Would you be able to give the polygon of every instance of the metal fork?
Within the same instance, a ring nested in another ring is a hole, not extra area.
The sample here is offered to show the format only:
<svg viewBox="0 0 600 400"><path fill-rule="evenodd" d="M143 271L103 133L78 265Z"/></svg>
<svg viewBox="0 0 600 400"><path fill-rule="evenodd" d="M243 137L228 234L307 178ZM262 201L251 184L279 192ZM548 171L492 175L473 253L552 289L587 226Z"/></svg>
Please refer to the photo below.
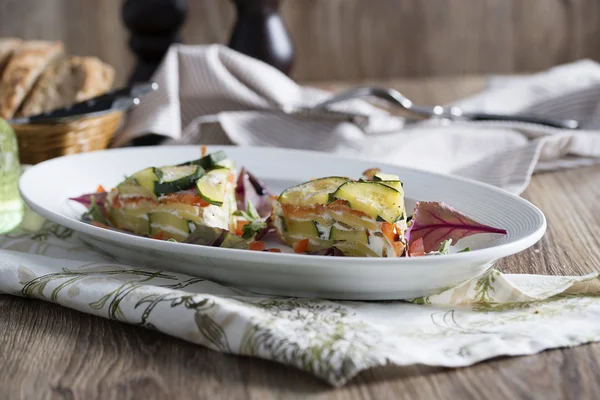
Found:
<svg viewBox="0 0 600 400"><path fill-rule="evenodd" d="M364 97L374 97L424 117L432 117L452 120L483 121L511 121L538 124L565 129L578 129L580 125L577 120L569 119L554 119L532 115L525 115L517 114L513 115L470 112L465 112L460 108L455 106L445 107L440 105L430 106L423 106L415 104L395 89L366 86L350 89L336 94L327 100L310 107L313 109L322 109L339 102L352 99Z"/></svg>

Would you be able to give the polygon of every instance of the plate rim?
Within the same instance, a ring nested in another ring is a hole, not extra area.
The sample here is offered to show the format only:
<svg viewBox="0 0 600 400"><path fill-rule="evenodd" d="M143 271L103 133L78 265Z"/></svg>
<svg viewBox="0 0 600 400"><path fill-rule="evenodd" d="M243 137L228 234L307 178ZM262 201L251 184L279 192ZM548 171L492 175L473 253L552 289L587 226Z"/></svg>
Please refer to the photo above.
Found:
<svg viewBox="0 0 600 400"><path fill-rule="evenodd" d="M32 172L47 165L88 156L92 154L107 153L130 152L153 149L157 151L164 149L199 148L195 145L168 145L164 146L145 146L108 149L68 155L48 160L27 168L19 178L19 191L24 202L36 213L53 222L98 239L123 242L128 240L133 245L148 249L150 242L153 250L184 253L188 255L198 255L198 251L204 252L202 256L216 258L225 258L237 261L263 262L268 259L270 264L280 261L284 264L290 264L289 260L294 260L292 263L324 268L311 261L321 259L331 266L343 264L348 267L364 265L365 260L383 266L418 265L432 262L430 257L326 257L314 255L287 253L261 252L237 249L220 248L156 240L132 234L104 229L63 215L41 206L29 198L23 188ZM497 187L468 178L386 163L377 162L378 165L408 170L416 173L436 176L440 178L458 181L477 186L514 199L522 206L527 208L541 218L541 223L533 233L518 240L468 252L436 256L436 263L443 264L464 261L494 260L518 253L534 245L544 236L547 228L547 221L543 212L531 202L519 196ZM285 152L310 155L324 155L356 163L355 158L337 154L307 150L260 146L209 145L208 151L234 149L242 149L250 152L258 149L262 151ZM369 161L360 159L361 163Z"/></svg>

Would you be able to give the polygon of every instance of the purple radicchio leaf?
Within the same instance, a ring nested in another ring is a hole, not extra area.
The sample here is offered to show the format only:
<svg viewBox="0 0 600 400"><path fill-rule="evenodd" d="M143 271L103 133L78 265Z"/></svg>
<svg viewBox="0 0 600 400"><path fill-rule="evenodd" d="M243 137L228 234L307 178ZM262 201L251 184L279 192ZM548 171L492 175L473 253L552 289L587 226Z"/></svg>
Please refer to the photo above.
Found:
<svg viewBox="0 0 600 400"><path fill-rule="evenodd" d="M92 197L94 197L97 205L100 207L104 208L104 204L108 193L106 192L98 192L96 193L90 193L79 196L80 197L69 198L69 200L75 201L89 208L92 204Z"/></svg>
<svg viewBox="0 0 600 400"><path fill-rule="evenodd" d="M107 193L105 192L97 192L82 195L78 197L69 199L79 203L87 207L88 211L82 216L82 219L88 221L93 221L101 223L110 227L110 222L108 218L108 212L105 206L106 205Z"/></svg>
<svg viewBox="0 0 600 400"><path fill-rule="evenodd" d="M506 230L485 225L475 221L450 206L440 202L417 202L411 222L406 234L407 241L409 245L419 239L423 239L423 246L426 253L440 249L441 243L451 238L454 245L461 239L473 235L481 233L490 233L507 234Z"/></svg>
<svg viewBox="0 0 600 400"><path fill-rule="evenodd" d="M243 211L247 211L247 207L248 201L251 201L257 210L259 215L263 218L267 217L271 214L272 208L271 196L265 184L244 168L242 168L239 174L237 184L236 191L237 209Z"/></svg>

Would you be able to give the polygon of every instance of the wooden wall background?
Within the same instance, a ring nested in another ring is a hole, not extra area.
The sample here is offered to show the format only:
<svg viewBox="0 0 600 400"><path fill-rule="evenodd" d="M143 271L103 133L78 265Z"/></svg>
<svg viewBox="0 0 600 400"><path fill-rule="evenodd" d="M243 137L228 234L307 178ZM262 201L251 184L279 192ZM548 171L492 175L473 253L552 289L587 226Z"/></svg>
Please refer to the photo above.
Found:
<svg viewBox="0 0 600 400"><path fill-rule="evenodd" d="M293 75L298 80L306 81L378 79L484 73L508 73L538 70L582 57L600 59L600 0L282 0L281 11L297 46L297 60ZM0 35L63 40L72 54L96 55L117 67L118 83L123 83L132 67L133 59L127 48L127 33L121 22L120 14L121 0L0 0ZM186 43L226 43L235 19L235 7L227 0L188 0L189 13L183 32Z"/></svg>

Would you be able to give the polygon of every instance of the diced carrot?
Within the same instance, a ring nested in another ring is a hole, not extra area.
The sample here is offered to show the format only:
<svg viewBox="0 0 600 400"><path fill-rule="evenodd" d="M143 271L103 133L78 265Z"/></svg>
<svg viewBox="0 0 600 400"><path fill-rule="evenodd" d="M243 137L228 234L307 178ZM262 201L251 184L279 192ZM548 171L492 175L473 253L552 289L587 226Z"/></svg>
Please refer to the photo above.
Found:
<svg viewBox="0 0 600 400"><path fill-rule="evenodd" d="M243 227L249 223L248 221L244 220L237 220L236 223L235 233L237 236L241 236L243 232Z"/></svg>
<svg viewBox="0 0 600 400"><path fill-rule="evenodd" d="M422 238L418 238L410 244L408 252L410 257L421 256L425 255L423 239Z"/></svg>
<svg viewBox="0 0 600 400"><path fill-rule="evenodd" d="M195 206L204 207L209 205L209 203L202 199L199 195L192 193L174 193L165 196L161 199L161 203L184 203Z"/></svg>
<svg viewBox="0 0 600 400"><path fill-rule="evenodd" d="M204 157L207 153L207 146L203 145L201 148L201 157Z"/></svg>
<svg viewBox="0 0 600 400"><path fill-rule="evenodd" d="M265 243L261 241L254 241L249 244L249 250L262 251L265 249Z"/></svg>
<svg viewBox="0 0 600 400"><path fill-rule="evenodd" d="M105 188L101 185L99 185L96 190L97 193L104 193L106 192Z"/></svg>
<svg viewBox="0 0 600 400"><path fill-rule="evenodd" d="M182 196L181 201L185 203L192 204L196 203L200 198L194 194L189 193Z"/></svg>
<svg viewBox="0 0 600 400"><path fill-rule="evenodd" d="M293 249L295 253L305 253L307 250L309 242L309 239L304 239L299 241L294 244Z"/></svg>
<svg viewBox="0 0 600 400"><path fill-rule="evenodd" d="M394 249L394 251L397 256L401 255L404 251L405 247L403 242L400 241L391 242Z"/></svg>
<svg viewBox="0 0 600 400"><path fill-rule="evenodd" d="M274 248L267 249L268 252L281 253L281 249L275 248Z"/></svg>
<svg viewBox="0 0 600 400"><path fill-rule="evenodd" d="M152 236L152 239L163 240L164 240L164 231L163 233L162 231L157 234Z"/></svg>
<svg viewBox="0 0 600 400"><path fill-rule="evenodd" d="M385 222L383 222L381 226L382 232L385 237L391 242L395 241L396 232L395 231L395 226L389 223Z"/></svg>
<svg viewBox="0 0 600 400"><path fill-rule="evenodd" d="M111 229L110 228L109 226L104 224L97 221L92 221L91 224L98 227L107 229Z"/></svg>
<svg viewBox="0 0 600 400"><path fill-rule="evenodd" d="M235 174L231 173L229 173L227 177L227 181L230 183L234 183L235 181Z"/></svg>

